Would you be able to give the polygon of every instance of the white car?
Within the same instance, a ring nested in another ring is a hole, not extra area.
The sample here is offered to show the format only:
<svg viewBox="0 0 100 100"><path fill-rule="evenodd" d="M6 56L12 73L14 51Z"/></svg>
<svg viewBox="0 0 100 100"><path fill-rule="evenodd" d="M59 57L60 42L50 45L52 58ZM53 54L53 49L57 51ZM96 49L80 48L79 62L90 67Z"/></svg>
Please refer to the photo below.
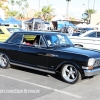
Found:
<svg viewBox="0 0 100 100"><path fill-rule="evenodd" d="M100 30L90 30L78 36L85 37L89 37L96 38L100 38Z"/></svg>
<svg viewBox="0 0 100 100"><path fill-rule="evenodd" d="M100 50L100 30L91 30L89 31L84 33L79 36L68 36L73 43L77 46L83 47L91 49L96 49Z"/></svg>

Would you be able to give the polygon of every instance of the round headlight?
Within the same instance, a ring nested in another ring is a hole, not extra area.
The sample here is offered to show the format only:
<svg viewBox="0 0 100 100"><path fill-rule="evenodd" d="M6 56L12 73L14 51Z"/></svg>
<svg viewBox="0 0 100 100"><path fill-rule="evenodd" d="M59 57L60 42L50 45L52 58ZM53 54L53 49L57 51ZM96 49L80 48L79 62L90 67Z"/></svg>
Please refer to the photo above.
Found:
<svg viewBox="0 0 100 100"><path fill-rule="evenodd" d="M88 66L93 66L95 62L95 59L94 58L90 58L88 61Z"/></svg>

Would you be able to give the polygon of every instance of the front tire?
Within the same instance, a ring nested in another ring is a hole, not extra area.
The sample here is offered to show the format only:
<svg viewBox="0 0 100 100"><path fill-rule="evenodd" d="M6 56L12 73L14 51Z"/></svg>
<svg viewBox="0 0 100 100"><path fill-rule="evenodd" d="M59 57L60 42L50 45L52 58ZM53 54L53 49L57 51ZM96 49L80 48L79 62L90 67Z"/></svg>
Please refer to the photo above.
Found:
<svg viewBox="0 0 100 100"><path fill-rule="evenodd" d="M72 84L76 83L77 81L81 80L81 76L79 71L75 68L76 67L71 64L67 64L63 66L61 70L61 76L65 82Z"/></svg>
<svg viewBox="0 0 100 100"><path fill-rule="evenodd" d="M0 67L5 69L10 67L9 60L7 56L3 54L0 54Z"/></svg>

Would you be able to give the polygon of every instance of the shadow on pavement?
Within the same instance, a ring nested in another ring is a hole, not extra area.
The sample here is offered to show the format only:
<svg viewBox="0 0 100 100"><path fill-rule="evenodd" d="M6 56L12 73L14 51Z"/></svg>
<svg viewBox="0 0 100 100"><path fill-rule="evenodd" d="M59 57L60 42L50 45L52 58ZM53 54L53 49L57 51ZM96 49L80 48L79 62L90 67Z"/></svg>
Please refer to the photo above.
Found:
<svg viewBox="0 0 100 100"><path fill-rule="evenodd" d="M60 73L53 74L40 71L32 69L22 67L16 66L11 66L11 68L18 70L19 70L31 73L44 76L49 77L51 76L52 77L60 81L64 82L61 77L60 74Z"/></svg>

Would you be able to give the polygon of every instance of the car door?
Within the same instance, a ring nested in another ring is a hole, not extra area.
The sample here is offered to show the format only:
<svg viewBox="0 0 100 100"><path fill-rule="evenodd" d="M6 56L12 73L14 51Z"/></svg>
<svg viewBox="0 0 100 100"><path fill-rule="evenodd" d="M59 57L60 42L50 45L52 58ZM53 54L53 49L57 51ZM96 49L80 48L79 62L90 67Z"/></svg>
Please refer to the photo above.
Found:
<svg viewBox="0 0 100 100"><path fill-rule="evenodd" d="M47 59L48 59L46 55L46 45L44 41L43 40L42 35L37 35L40 36L39 44L34 46L31 44L30 45L24 44L20 46L19 51L19 60L18 60L20 64L22 64L33 67L37 67L38 69L38 67L45 68L47 69L48 65ZM27 35L29 36L26 35L25 37L29 37L27 36L31 37L31 38L27 38L28 40L27 41L31 43L33 41L31 40L33 36L34 37L36 37L35 33L34 35L29 35L31 36ZM34 38L32 39L36 40Z"/></svg>
<svg viewBox="0 0 100 100"><path fill-rule="evenodd" d="M18 55L19 57L18 53L19 54L18 52L20 44L22 40L23 34L18 34L12 38L8 41L9 42L5 44L6 46L5 50L4 48L3 51L9 58L11 62L17 62L18 60Z"/></svg>

